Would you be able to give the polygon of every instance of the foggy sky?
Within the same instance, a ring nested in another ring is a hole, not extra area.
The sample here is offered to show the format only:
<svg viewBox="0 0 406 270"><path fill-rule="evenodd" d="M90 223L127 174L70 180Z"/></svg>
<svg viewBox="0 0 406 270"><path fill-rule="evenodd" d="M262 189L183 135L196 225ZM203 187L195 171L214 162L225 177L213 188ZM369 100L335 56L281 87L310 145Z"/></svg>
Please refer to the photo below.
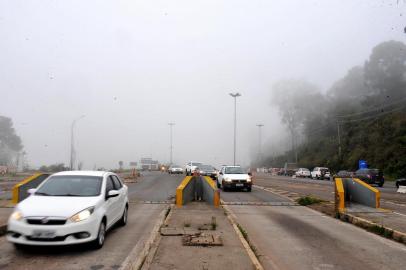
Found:
<svg viewBox="0 0 406 270"><path fill-rule="evenodd" d="M217 165L231 163L233 154L233 99L227 94L238 91L243 94L238 100L238 140L237 163L247 165L257 150L258 138L257 123L264 123L263 140L266 145L280 145L285 143L285 128L281 125L277 111L270 106L271 86L277 79L302 78L317 84L323 92L355 65L362 65L376 44L393 39L405 42L406 6L404 1L341 0L331 1L280 0L248 1L48 1L42 0L32 1L0 0L0 114L13 118L17 133L21 136L27 155L27 161L32 167L60 162L69 164L70 142L70 126L73 120L82 115L87 116L78 122L75 129L78 160L83 161L85 168L101 167L110 168L118 167L118 161L138 161L140 157L152 157L166 163L169 159L169 122L174 122L174 161L182 165L191 159Z"/></svg>

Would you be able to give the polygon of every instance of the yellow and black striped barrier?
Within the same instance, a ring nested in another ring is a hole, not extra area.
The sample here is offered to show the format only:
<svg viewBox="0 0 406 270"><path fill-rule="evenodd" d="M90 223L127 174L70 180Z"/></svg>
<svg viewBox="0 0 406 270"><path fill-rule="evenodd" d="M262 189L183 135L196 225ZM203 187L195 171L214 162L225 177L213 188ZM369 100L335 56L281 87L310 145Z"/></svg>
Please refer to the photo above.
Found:
<svg viewBox="0 0 406 270"><path fill-rule="evenodd" d="M37 173L23 180L14 186L12 190L12 204L16 204L23 200L29 196L28 191L30 189L35 188L45 180L51 174L41 173Z"/></svg>

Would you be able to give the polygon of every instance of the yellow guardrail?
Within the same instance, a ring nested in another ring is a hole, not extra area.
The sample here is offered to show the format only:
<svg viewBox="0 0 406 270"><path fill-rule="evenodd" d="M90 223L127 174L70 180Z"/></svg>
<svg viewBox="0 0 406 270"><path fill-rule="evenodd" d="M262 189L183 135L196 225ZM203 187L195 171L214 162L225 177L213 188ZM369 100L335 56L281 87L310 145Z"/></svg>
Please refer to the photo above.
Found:
<svg viewBox="0 0 406 270"><path fill-rule="evenodd" d="M176 204L179 208L180 207L183 205L183 191L185 188L189 183L192 180L193 176L186 176L182 181L180 185L177 187L176 192Z"/></svg>
<svg viewBox="0 0 406 270"><path fill-rule="evenodd" d="M341 213L345 212L345 196L343 182L341 178L335 178L335 194L336 210Z"/></svg>
<svg viewBox="0 0 406 270"><path fill-rule="evenodd" d="M49 174L39 173L37 173L23 180L15 185L12 190L12 203L15 204L16 204L26 197L27 196L24 197L21 191L23 189L22 188L41 177L41 178L45 178L44 179L49 176ZM27 195L28 197L28 194L24 194Z"/></svg>

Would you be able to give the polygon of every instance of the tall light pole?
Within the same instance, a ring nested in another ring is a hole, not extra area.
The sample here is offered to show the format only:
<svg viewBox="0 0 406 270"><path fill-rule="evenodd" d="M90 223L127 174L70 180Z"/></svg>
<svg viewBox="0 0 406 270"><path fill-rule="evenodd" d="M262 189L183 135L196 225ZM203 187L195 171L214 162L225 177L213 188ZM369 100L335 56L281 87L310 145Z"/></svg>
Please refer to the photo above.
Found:
<svg viewBox="0 0 406 270"><path fill-rule="evenodd" d="M176 124L174 123L168 123L168 124L170 127L170 165L172 165L173 159L173 126Z"/></svg>
<svg viewBox="0 0 406 270"><path fill-rule="evenodd" d="M241 94L237 92L238 93L230 93L230 97L231 95L234 99L234 153L233 164L236 165L236 136L237 138L236 131L237 120L236 107L237 102L236 104L237 97L241 96Z"/></svg>
<svg viewBox="0 0 406 270"><path fill-rule="evenodd" d="M262 142L261 130L262 132L261 128L265 125L261 124L257 124L256 126L258 127L259 135L258 133L259 138L258 143L258 158L260 164L262 160L262 144L261 140Z"/></svg>
<svg viewBox="0 0 406 270"><path fill-rule="evenodd" d="M74 170L76 151L75 153L74 140L74 129L76 122L85 117L85 115L81 115L80 117L73 120L71 126L71 144L70 161L70 170Z"/></svg>

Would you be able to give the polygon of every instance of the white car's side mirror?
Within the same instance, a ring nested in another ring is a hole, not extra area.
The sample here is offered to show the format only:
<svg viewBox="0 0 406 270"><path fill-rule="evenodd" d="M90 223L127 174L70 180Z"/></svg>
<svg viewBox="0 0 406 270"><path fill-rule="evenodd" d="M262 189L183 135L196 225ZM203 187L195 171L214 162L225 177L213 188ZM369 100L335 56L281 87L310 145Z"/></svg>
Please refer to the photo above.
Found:
<svg viewBox="0 0 406 270"><path fill-rule="evenodd" d="M28 189L27 193L32 195L33 194L38 190L34 188L30 189Z"/></svg>
<svg viewBox="0 0 406 270"><path fill-rule="evenodd" d="M107 195L106 198L109 199L107 198L117 197L119 194L120 193L116 190L110 190Z"/></svg>

